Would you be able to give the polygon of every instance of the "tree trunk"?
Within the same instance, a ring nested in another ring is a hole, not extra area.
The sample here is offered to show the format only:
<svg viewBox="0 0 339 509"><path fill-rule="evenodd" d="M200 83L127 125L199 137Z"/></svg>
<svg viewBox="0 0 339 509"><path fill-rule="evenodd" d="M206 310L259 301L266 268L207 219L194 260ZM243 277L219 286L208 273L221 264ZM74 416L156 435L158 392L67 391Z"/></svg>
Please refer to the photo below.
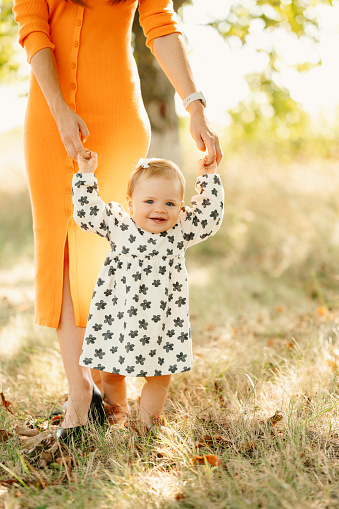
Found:
<svg viewBox="0 0 339 509"><path fill-rule="evenodd" d="M141 82L141 90L145 107L149 117L152 131L151 140L148 156L170 159L178 164L181 164L181 150L178 133L178 120L175 109L174 97L175 93L174 89L157 62L155 58L147 47L145 37L139 23L139 15L137 10L133 26L134 40L134 54L138 68ZM184 2L184 0L175 0L174 4L176 11Z"/></svg>

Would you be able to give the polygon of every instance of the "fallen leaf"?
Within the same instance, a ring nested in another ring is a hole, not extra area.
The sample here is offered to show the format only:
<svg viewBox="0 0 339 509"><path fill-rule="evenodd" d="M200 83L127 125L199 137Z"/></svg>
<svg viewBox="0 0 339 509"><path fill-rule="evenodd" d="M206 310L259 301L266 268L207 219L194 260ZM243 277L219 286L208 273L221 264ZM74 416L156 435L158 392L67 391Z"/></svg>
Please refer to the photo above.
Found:
<svg viewBox="0 0 339 509"><path fill-rule="evenodd" d="M39 468L43 468L52 463L53 459L53 458L52 454L48 451L42 451L39 459L38 466Z"/></svg>
<svg viewBox="0 0 339 509"><path fill-rule="evenodd" d="M9 479L5 480L0 480L0 484L7 485L7 484L10 485L16 482L18 482L18 480L16 479Z"/></svg>
<svg viewBox="0 0 339 509"><path fill-rule="evenodd" d="M210 455L198 456L194 455L192 459L192 464L205 464L207 461L207 463L212 465L213 466L221 466L222 464L221 460L218 457L214 455Z"/></svg>
<svg viewBox="0 0 339 509"><path fill-rule="evenodd" d="M7 442L9 438L13 436L12 433L9 432L5 430L1 429L0 430L0 442Z"/></svg>
<svg viewBox="0 0 339 509"><path fill-rule="evenodd" d="M6 401L6 400L3 393L1 391L0 395L1 399L1 405L4 409L13 414L9 407L11 404L10 402Z"/></svg>
<svg viewBox="0 0 339 509"><path fill-rule="evenodd" d="M254 442L244 442L239 444L239 448L244 452L251 452L255 449L256 445L256 444L255 440Z"/></svg>
<svg viewBox="0 0 339 509"><path fill-rule="evenodd" d="M34 428L33 429L29 428L21 427L17 426L15 429L16 434L21 435L19 436L33 437L39 434L40 433L38 429Z"/></svg>
<svg viewBox="0 0 339 509"><path fill-rule="evenodd" d="M226 443L230 443L227 437L223 435L216 434L212 436L210 435L204 435L199 441L197 445L199 446L203 446L207 445L210 446L214 444L215 443L221 442Z"/></svg>
<svg viewBox="0 0 339 509"><path fill-rule="evenodd" d="M39 453L43 449L49 449L52 445L56 443L56 439L54 435L50 433L45 432L41 432L37 435L32 437L27 438L22 446L23 451L27 454L31 456Z"/></svg>
<svg viewBox="0 0 339 509"><path fill-rule="evenodd" d="M62 416L64 415L56 415L52 417L52 423L53 425L57 425L61 423L62 422L64 417Z"/></svg>
<svg viewBox="0 0 339 509"><path fill-rule="evenodd" d="M279 421L283 420L283 418L282 414L278 411L276 411L274 415L267 420L267 423L272 425L276 425Z"/></svg>
<svg viewBox="0 0 339 509"><path fill-rule="evenodd" d="M274 338L272 337L268 339L267 342L267 346L269 347L273 347L274 343Z"/></svg>

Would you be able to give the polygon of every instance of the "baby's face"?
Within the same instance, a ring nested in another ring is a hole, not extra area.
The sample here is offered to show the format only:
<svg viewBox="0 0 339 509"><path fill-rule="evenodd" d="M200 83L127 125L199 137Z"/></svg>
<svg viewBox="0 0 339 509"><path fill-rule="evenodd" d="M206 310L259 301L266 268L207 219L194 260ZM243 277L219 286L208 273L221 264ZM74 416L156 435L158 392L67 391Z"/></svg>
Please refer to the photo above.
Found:
<svg viewBox="0 0 339 509"><path fill-rule="evenodd" d="M128 198L128 203L129 211L135 222L142 229L152 233L159 233L167 230L173 227L176 223L183 203L180 183L178 179L170 179L162 177L152 177L150 178L140 178L133 192L133 196Z"/></svg>

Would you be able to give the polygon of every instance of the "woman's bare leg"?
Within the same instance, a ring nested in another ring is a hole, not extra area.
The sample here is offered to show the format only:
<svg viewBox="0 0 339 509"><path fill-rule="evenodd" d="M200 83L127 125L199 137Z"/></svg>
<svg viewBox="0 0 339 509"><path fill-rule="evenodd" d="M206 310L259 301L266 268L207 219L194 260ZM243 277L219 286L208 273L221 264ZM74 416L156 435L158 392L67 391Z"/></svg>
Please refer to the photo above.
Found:
<svg viewBox="0 0 339 509"><path fill-rule="evenodd" d="M145 383L142 390L140 400L140 416L142 421L147 427L151 427L153 423L151 418L154 416L159 416L163 409L167 397L169 385L171 379L171 375L165 375L163 376L145 377L146 382Z"/></svg>
<svg viewBox="0 0 339 509"><path fill-rule="evenodd" d="M60 322L57 331L61 354L66 375L69 385L69 395L66 415L61 427L72 427L86 424L93 390L93 382L90 369L79 365L79 360L81 352L85 329L84 328L75 326L73 305L70 293L69 276L68 249L68 245L66 242L65 251L63 298Z"/></svg>

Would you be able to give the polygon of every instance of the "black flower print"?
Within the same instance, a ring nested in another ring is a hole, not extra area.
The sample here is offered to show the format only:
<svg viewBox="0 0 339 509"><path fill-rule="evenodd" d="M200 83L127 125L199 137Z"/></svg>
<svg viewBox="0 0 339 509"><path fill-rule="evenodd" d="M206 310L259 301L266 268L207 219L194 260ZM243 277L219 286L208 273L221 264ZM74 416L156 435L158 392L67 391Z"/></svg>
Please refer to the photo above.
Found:
<svg viewBox="0 0 339 509"><path fill-rule="evenodd" d="M88 198L85 196L81 196L79 200L78 201L81 205L82 206L87 205L85 204L89 204Z"/></svg>
<svg viewBox="0 0 339 509"><path fill-rule="evenodd" d="M79 218L83 218L85 217L85 213L84 209L81 209L77 211L77 215Z"/></svg>
<svg viewBox="0 0 339 509"><path fill-rule="evenodd" d="M89 336L85 337L85 342L88 344L86 345L93 344L94 344L96 340L96 339L91 333Z"/></svg>
<svg viewBox="0 0 339 509"><path fill-rule="evenodd" d="M154 349L152 350L150 350L149 354L152 358L153 357L156 355L156 350Z"/></svg>
<svg viewBox="0 0 339 509"><path fill-rule="evenodd" d="M161 284L160 280L154 280L152 284L152 285L156 287L156 288L160 286Z"/></svg>
<svg viewBox="0 0 339 509"><path fill-rule="evenodd" d="M90 364L92 364L92 358L86 358L88 357L84 358L83 362L86 366Z"/></svg>
<svg viewBox="0 0 339 509"><path fill-rule="evenodd" d="M136 373L136 377L143 377L147 376L147 372L142 370L137 374Z"/></svg>
<svg viewBox="0 0 339 509"><path fill-rule="evenodd" d="M92 327L94 330L95 331L100 331L102 328L102 324L97 324L97 323L92 326Z"/></svg>
<svg viewBox="0 0 339 509"><path fill-rule="evenodd" d="M105 353L101 348L99 349L95 349L95 352L94 357L96 357L100 358L100 360L102 359L105 354Z"/></svg>
<svg viewBox="0 0 339 509"><path fill-rule="evenodd" d="M128 239L130 243L134 243L136 240L136 236L135 236L131 234Z"/></svg>
<svg viewBox="0 0 339 509"><path fill-rule="evenodd" d="M125 348L127 353L134 350L135 346L135 345L130 343L129 341L125 346Z"/></svg>
<svg viewBox="0 0 339 509"><path fill-rule="evenodd" d="M122 365L125 361L125 357L122 357L120 354L118 362Z"/></svg>
<svg viewBox="0 0 339 509"><path fill-rule="evenodd" d="M182 332L181 332L180 336L177 338L182 342L180 343L184 343L184 341L188 341L189 337L188 338L188 333Z"/></svg>
<svg viewBox="0 0 339 509"><path fill-rule="evenodd" d="M186 304L186 300L188 300L184 297L181 297L181 296L175 301L175 305L176 303L178 307L185 306Z"/></svg>
<svg viewBox="0 0 339 509"><path fill-rule="evenodd" d="M140 285L139 289L139 293L141 293L145 295L146 295L148 291L148 286L147 288L145 284L141 284L143 285Z"/></svg>
<svg viewBox="0 0 339 509"><path fill-rule="evenodd" d="M174 325L177 327L183 327L184 321L183 319L180 319L180 317L176 317L178 318L174 319Z"/></svg>
<svg viewBox="0 0 339 509"><path fill-rule="evenodd" d="M160 357L158 357L158 363L160 366L164 364L165 359Z"/></svg>
<svg viewBox="0 0 339 509"><path fill-rule="evenodd" d="M153 266L149 265L143 269L144 271L147 275L151 273L152 271L152 267Z"/></svg>
<svg viewBox="0 0 339 509"><path fill-rule="evenodd" d="M144 309L142 310L150 309L151 305L151 301L146 301L148 300L144 299L143 302L140 303L140 306Z"/></svg>
<svg viewBox="0 0 339 509"><path fill-rule="evenodd" d="M139 328L142 329L147 330L148 326L148 322L144 319L140 320L139 321Z"/></svg>
<svg viewBox="0 0 339 509"><path fill-rule="evenodd" d="M160 307L163 311L164 309L165 311L167 304L165 301L161 300L160 303Z"/></svg>
<svg viewBox="0 0 339 509"><path fill-rule="evenodd" d="M140 253L142 253L146 251L147 251L147 246L145 245L141 245L137 248Z"/></svg>
<svg viewBox="0 0 339 509"><path fill-rule="evenodd" d="M114 346L112 346L110 350L111 353L114 354L118 351L118 347Z"/></svg>
<svg viewBox="0 0 339 509"><path fill-rule="evenodd" d="M113 290L111 289L107 289L106 291L105 289L104 295L107 297L111 296L113 292Z"/></svg>
<svg viewBox="0 0 339 509"><path fill-rule="evenodd" d="M178 363L179 362L185 362L187 357L187 354L185 354L182 352L180 352L180 353L176 355Z"/></svg>
<svg viewBox="0 0 339 509"><path fill-rule="evenodd" d="M120 369L118 369L114 367L112 371L113 374L120 374Z"/></svg>
<svg viewBox="0 0 339 509"><path fill-rule="evenodd" d="M162 276L163 275L165 274L167 269L166 270L166 266L159 266L159 272Z"/></svg>
<svg viewBox="0 0 339 509"><path fill-rule="evenodd" d="M105 341L112 339L113 335L113 332L109 331L107 331L103 333L102 336Z"/></svg>
<svg viewBox="0 0 339 509"><path fill-rule="evenodd" d="M177 282L172 285L173 287L173 291L179 291L179 293L182 289L182 287L183 285L178 282Z"/></svg>
<svg viewBox="0 0 339 509"><path fill-rule="evenodd" d="M120 343L123 343L125 338L124 334L120 333L119 340Z"/></svg>
<svg viewBox="0 0 339 509"><path fill-rule="evenodd" d="M155 369L154 374L154 376L162 376L162 371L160 370Z"/></svg>
<svg viewBox="0 0 339 509"><path fill-rule="evenodd" d="M177 370L177 365L170 365L172 366L168 366L170 367L168 368L171 373L175 373Z"/></svg>
<svg viewBox="0 0 339 509"><path fill-rule="evenodd" d="M124 312L119 311L117 314L117 317L120 321L124 316Z"/></svg>
<svg viewBox="0 0 339 509"><path fill-rule="evenodd" d="M152 320L152 321L156 323L160 321L161 320L161 316L159 315L153 315Z"/></svg>
<svg viewBox="0 0 339 509"><path fill-rule="evenodd" d="M135 282L139 280L141 280L141 274L142 273L138 272L132 275L132 276Z"/></svg>
<svg viewBox="0 0 339 509"><path fill-rule="evenodd" d="M150 337L145 335L143 337L139 338L139 340L144 347L145 345L150 343Z"/></svg>
<svg viewBox="0 0 339 509"><path fill-rule="evenodd" d="M169 337L173 337L175 334L175 333L174 329L171 329L167 331L166 335Z"/></svg>
<svg viewBox="0 0 339 509"><path fill-rule="evenodd" d="M90 207L90 215L92 215L96 216L98 214L99 210L99 209L96 205L92 207Z"/></svg>
<svg viewBox="0 0 339 509"><path fill-rule="evenodd" d="M130 317L138 315L137 314L137 308L133 306L128 310L127 309L127 313L128 313Z"/></svg>
<svg viewBox="0 0 339 509"><path fill-rule="evenodd" d="M105 323L109 324L107 325L112 325L114 320L113 316L110 313L109 315L105 315L104 322Z"/></svg>
<svg viewBox="0 0 339 509"><path fill-rule="evenodd" d="M135 357L136 363L137 364L145 365L144 364L144 363L146 359L145 356L144 358L141 354Z"/></svg>
<svg viewBox="0 0 339 509"><path fill-rule="evenodd" d="M174 345L173 343L166 342L167 343L163 346L163 350L164 348L168 354L169 351L173 351Z"/></svg>
<svg viewBox="0 0 339 509"><path fill-rule="evenodd" d="M139 333L138 330L132 330L134 331L130 331L129 334L130 337L133 338L137 337Z"/></svg>
<svg viewBox="0 0 339 509"><path fill-rule="evenodd" d="M99 300L101 301L94 304L97 306L97 310L99 311L101 309L105 309L106 305L107 307L107 302L104 302L103 300Z"/></svg>
<svg viewBox="0 0 339 509"><path fill-rule="evenodd" d="M93 367L92 369L100 370L103 371L105 370L105 366L103 366L99 363L98 365Z"/></svg>
<svg viewBox="0 0 339 509"><path fill-rule="evenodd" d="M127 373L130 374L133 372L134 372L135 368L134 366L127 366L126 369Z"/></svg>

